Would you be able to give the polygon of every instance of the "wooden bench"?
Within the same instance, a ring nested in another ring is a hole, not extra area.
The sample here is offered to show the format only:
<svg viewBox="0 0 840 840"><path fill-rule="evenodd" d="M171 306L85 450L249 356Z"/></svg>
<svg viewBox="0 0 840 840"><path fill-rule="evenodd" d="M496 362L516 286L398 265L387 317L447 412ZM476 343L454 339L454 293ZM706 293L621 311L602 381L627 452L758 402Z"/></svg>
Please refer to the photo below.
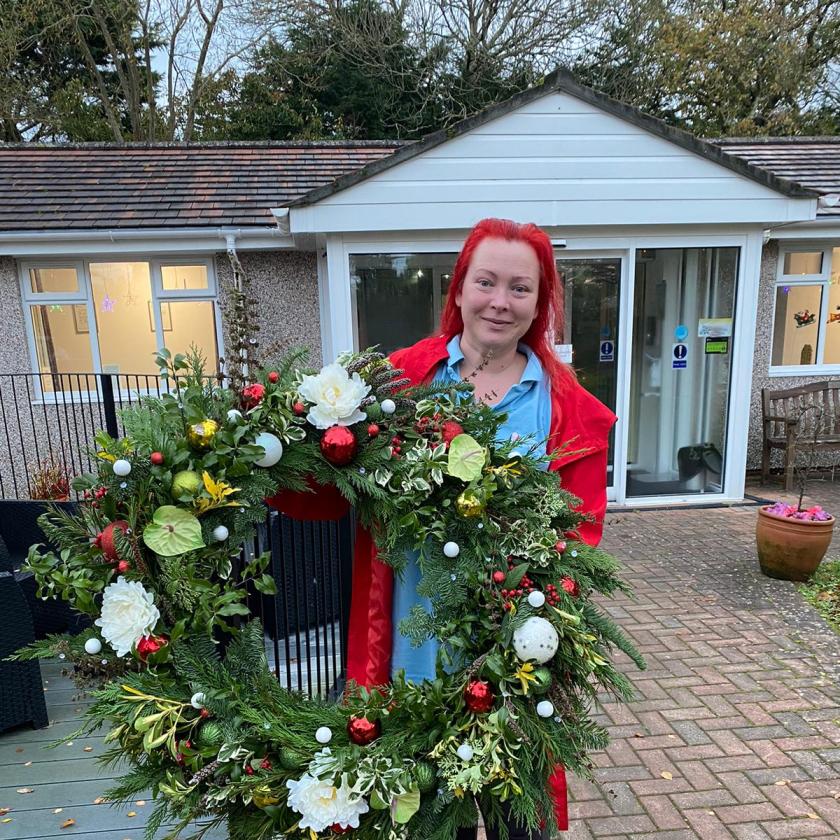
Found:
<svg viewBox="0 0 840 840"><path fill-rule="evenodd" d="M782 449L784 453L784 486L787 491L793 488L797 448L808 448L813 442L816 451L840 450L840 379L835 382L821 381L795 388L778 390L762 389L762 429L763 433L762 470L763 481L767 482L769 477L771 453L774 448Z"/></svg>

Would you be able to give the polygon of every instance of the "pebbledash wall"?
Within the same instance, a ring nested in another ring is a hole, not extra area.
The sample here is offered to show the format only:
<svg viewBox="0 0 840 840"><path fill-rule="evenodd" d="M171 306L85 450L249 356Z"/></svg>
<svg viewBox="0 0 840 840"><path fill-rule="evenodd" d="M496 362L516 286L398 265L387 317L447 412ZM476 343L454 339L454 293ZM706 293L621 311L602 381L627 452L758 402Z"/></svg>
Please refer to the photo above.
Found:
<svg viewBox="0 0 840 840"><path fill-rule="evenodd" d="M30 373L33 369L29 355L21 297L17 263L14 258L0 255L0 324L2 324L2 341L0 341L0 373Z"/></svg>
<svg viewBox="0 0 840 840"><path fill-rule="evenodd" d="M258 338L263 352L268 359L294 348L305 347L310 351L311 365L321 365L322 359L320 311L316 258L315 252L268 251L254 252L242 251L238 255L243 269L250 281L260 319ZM230 262L226 253L217 253L215 260L219 289L219 299L223 306L225 291L231 287L232 277ZM229 345L229 338L224 335L225 346Z"/></svg>

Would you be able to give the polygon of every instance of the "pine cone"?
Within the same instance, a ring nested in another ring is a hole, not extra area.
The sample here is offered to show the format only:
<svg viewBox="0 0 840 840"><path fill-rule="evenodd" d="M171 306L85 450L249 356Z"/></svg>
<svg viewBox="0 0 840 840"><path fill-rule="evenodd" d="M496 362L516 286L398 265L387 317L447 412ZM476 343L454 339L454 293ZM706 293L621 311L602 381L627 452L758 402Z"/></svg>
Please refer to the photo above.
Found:
<svg viewBox="0 0 840 840"><path fill-rule="evenodd" d="M219 760L214 760L197 772L188 782L189 785L197 785L203 782L215 773L215 772L222 764Z"/></svg>

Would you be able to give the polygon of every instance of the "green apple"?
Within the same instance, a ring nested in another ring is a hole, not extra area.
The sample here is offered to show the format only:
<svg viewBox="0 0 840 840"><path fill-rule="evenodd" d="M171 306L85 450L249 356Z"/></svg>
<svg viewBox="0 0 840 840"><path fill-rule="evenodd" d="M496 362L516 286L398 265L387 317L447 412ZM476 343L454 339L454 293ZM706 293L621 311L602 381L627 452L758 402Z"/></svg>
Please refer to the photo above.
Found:
<svg viewBox="0 0 840 840"><path fill-rule="evenodd" d="M203 485L202 478L198 472L191 470L184 470L176 473L173 477L171 492L174 498L178 499L184 496L196 496L200 491Z"/></svg>

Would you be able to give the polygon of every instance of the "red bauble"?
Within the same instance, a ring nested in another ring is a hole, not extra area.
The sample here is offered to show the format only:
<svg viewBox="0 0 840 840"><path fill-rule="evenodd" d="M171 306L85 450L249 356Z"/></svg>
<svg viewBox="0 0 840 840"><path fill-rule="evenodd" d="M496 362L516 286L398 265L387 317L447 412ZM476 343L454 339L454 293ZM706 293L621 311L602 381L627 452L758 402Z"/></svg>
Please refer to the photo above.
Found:
<svg viewBox="0 0 840 840"><path fill-rule="evenodd" d="M151 453L150 457L150 461L153 465L158 466L162 465L165 459L163 453L156 451Z"/></svg>
<svg viewBox="0 0 840 840"><path fill-rule="evenodd" d="M298 401L294 403L292 408L294 412L297 416L302 416L306 412L306 408L303 403Z"/></svg>
<svg viewBox="0 0 840 840"><path fill-rule="evenodd" d="M492 576L495 583L500 584L504 582L506 578L506 574L502 571L494 571Z"/></svg>
<svg viewBox="0 0 840 840"><path fill-rule="evenodd" d="M573 579L569 577L563 577L561 580L561 586L571 597L578 597L580 591L578 583Z"/></svg>
<svg viewBox="0 0 840 840"><path fill-rule="evenodd" d="M357 745L364 746L369 744L378 738L381 733L381 725L378 720L372 722L363 717L357 717L353 716L348 720L347 729L351 741Z"/></svg>
<svg viewBox="0 0 840 840"><path fill-rule="evenodd" d="M125 534L130 528L129 523L124 520L117 520L110 523L105 527L100 535L100 546L105 557L112 562L118 562L120 558L116 550L114 530L118 528Z"/></svg>
<svg viewBox="0 0 840 840"><path fill-rule="evenodd" d="M168 644L169 640L165 635L157 636L143 636L136 644L136 650L138 655L141 660L145 661L149 655L156 653Z"/></svg>
<svg viewBox="0 0 840 840"><path fill-rule="evenodd" d="M117 564L117 570L119 574L124 574L131 569L131 563L126 560L120 560Z"/></svg>
<svg viewBox="0 0 840 840"><path fill-rule="evenodd" d="M463 433L463 427L457 422L453 420L447 420L442 424L441 431L442 441L448 446L454 438Z"/></svg>
<svg viewBox="0 0 840 840"><path fill-rule="evenodd" d="M464 698L467 708L472 712L477 714L489 712L493 707L494 697L491 685L485 681L477 680L472 680L467 685L464 691Z"/></svg>
<svg viewBox="0 0 840 840"><path fill-rule="evenodd" d="M374 438L378 436L380 432L380 427L376 423L372 423L368 425L367 432L370 438Z"/></svg>
<svg viewBox="0 0 840 840"><path fill-rule="evenodd" d="M564 553L567 547L567 543L562 540L558 540L555 544L555 550L559 553Z"/></svg>
<svg viewBox="0 0 840 840"><path fill-rule="evenodd" d="M333 426L326 430L320 442L320 449L326 460L335 465L340 466L348 464L356 454L357 444L355 436L349 428L342 426Z"/></svg>
<svg viewBox="0 0 840 840"><path fill-rule="evenodd" d="M275 384L279 381L279 373L276 371L272 371L268 373L267 379L270 383Z"/></svg>

